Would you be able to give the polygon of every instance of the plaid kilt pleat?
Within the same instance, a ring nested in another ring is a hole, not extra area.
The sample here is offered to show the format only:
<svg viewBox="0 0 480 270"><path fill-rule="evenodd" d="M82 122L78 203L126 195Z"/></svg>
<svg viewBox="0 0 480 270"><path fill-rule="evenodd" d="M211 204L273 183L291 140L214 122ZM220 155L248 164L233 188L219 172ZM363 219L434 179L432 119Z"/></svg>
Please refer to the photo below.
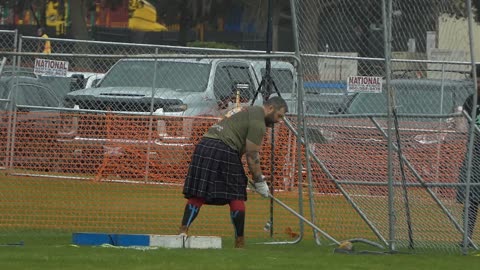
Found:
<svg viewBox="0 0 480 270"><path fill-rule="evenodd" d="M185 181L183 192L185 198L196 197L205 198L205 204L226 204L231 200L247 200L246 188L248 179L247 179L243 165L239 153L221 141L216 139L202 138L202 140L196 145Z"/></svg>

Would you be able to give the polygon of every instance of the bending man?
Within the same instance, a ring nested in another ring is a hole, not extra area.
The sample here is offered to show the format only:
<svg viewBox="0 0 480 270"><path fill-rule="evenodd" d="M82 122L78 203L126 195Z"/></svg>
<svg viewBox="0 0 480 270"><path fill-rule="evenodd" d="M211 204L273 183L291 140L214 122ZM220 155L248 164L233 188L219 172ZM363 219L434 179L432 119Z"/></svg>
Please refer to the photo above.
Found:
<svg viewBox="0 0 480 270"><path fill-rule="evenodd" d="M183 193L187 201L180 229L180 233L186 234L189 227L197 216L202 204L217 205L224 205L229 204L231 217L235 233L235 247L240 248L244 247L245 202L247 198L246 188L248 182L241 159L244 153L246 155L247 165L254 181L256 191L264 197L268 197L269 190L261 169L259 151L267 128L280 121L289 109L286 103L282 98L274 96L265 101L263 106L253 106L247 107L211 126L195 148L184 185Z"/></svg>

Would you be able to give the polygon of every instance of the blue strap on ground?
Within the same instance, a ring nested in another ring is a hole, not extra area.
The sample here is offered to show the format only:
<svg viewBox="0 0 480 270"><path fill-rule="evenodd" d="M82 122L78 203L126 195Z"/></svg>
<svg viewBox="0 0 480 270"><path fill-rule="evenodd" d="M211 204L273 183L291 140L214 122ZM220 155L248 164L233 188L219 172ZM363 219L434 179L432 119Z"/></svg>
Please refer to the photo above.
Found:
<svg viewBox="0 0 480 270"><path fill-rule="evenodd" d="M119 234L97 233L73 233L72 238L72 243L76 245L98 245L109 244L115 246L150 246L150 235L134 234Z"/></svg>

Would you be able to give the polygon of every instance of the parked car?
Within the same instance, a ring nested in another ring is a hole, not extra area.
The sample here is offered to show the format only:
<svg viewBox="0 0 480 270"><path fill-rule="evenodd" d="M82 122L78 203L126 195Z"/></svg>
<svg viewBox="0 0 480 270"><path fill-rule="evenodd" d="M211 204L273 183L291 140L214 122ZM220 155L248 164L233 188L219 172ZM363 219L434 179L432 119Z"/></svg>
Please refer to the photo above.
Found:
<svg viewBox="0 0 480 270"><path fill-rule="evenodd" d="M420 114L437 114L441 115L446 114L450 114L458 111L458 107L462 105L468 95L472 93L473 85L471 81L451 80L413 79L398 79L390 81L395 94L395 105L398 114ZM387 95L385 90L381 93L357 93L346 96L342 106L332 113L357 114L379 114L387 112Z"/></svg>
<svg viewBox="0 0 480 270"><path fill-rule="evenodd" d="M401 79L395 79L390 82L395 93L394 97L398 120L398 130L392 130L392 137L394 145L398 145L397 138L401 143L402 153L425 182L455 182L458 178L459 163L465 152L466 135L464 130L454 124L465 120L457 116L457 121L453 121L452 114L460 112L463 103L468 95L474 91L472 81L464 80ZM316 125L320 129L327 130L334 135L325 143L312 145L313 152L318 155L335 178L345 181L384 182L388 179L387 172L387 140L382 133L387 131L387 95L385 90L380 93L356 93L346 94L343 100L336 109L332 110L331 114L343 115L340 117L318 117L309 118L308 123L311 127ZM372 195L385 195L387 191L387 186L371 186L364 188ZM438 195L452 198L454 189L448 188L437 188ZM412 182L418 182L405 165L407 181ZM317 164L318 181L327 180L325 174L321 173L319 168ZM400 181L398 163L395 163L396 179ZM398 161L398 156L395 152L393 158Z"/></svg>
<svg viewBox="0 0 480 270"><path fill-rule="evenodd" d="M7 72L0 72L0 141L5 142L0 145L0 167L6 167L11 165L17 168L36 170L47 170L51 169L51 160L56 149L54 145L56 142L59 111L54 109L60 107L63 103L63 96L68 92L69 82L68 78L41 78L34 76L29 76L28 73L17 73L13 76Z"/></svg>

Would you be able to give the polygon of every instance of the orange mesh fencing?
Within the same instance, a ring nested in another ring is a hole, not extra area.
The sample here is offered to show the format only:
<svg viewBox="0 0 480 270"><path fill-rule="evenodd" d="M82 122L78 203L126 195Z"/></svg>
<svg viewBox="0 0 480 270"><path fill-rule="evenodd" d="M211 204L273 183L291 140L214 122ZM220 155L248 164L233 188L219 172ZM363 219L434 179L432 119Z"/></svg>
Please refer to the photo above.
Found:
<svg viewBox="0 0 480 270"><path fill-rule="evenodd" d="M0 157L6 168L0 187L5 194L0 200L1 228L39 228L168 234L175 233L180 221L185 201L180 193L193 148L204 133L219 118L195 117L170 117L106 114L44 112L31 115L25 112L15 114L15 129L9 135L8 126L2 125L0 131L1 141L8 142L0 146ZM386 140L374 129L349 125L329 125L325 121L318 127L333 134L325 143L312 142L309 146L312 153L317 156L335 179L340 181L351 197L372 220L383 234L388 228L385 223L387 186L345 184L344 181L384 182L387 178L386 155ZM450 183L458 181L459 166L464 155L467 136L462 132L452 133L437 143L415 144L408 132L402 134L403 153L426 182ZM315 205L316 223L337 238L365 236L375 239L369 228L340 193L335 184L312 158L312 176ZM274 129L274 175L275 195L294 209L298 209L298 154L296 138L285 125L279 124ZM298 219L276 204L270 212L270 203L249 190L247 232L250 237L270 238L270 231L263 228L273 214L273 239L290 241L299 231ZM232 230L228 216L228 207L210 207L206 206L192 228L192 233L231 236ZM432 201L421 188L411 188L416 204L414 216L425 216L424 211L431 210ZM267 174L271 173L271 135L270 130L265 137L262 149L262 169ZM454 200L454 188L432 188L446 203ZM38 179L15 177L9 175L40 175L48 177ZM302 172L303 190L307 192L306 169ZM304 200L305 217L310 215L308 200ZM412 173L406 170L409 183L417 182ZM303 168L305 168L305 148L301 147ZM400 181L399 172L395 171L396 181ZM3 114L1 119L8 119L8 115Z"/></svg>
<svg viewBox="0 0 480 270"><path fill-rule="evenodd" d="M209 127L220 119L204 117L170 117L106 114L44 112L29 116L31 121L17 124L14 134L12 166L7 168L8 174L2 176L2 189L16 196L4 196L0 202L0 209L9 216L3 218L0 227L18 229L27 228L168 234L175 234L179 225L185 201L180 193L194 146ZM275 221L272 237L278 240L290 240L299 233L299 222L287 211L276 204L270 212L270 202L250 190L247 205L247 237L271 238L270 231L263 229L272 214ZM274 184L277 190L276 195L294 209L298 209L298 195L294 187L295 167L295 138L284 125L276 125L275 132ZM234 232L230 222L228 207L214 207L206 206L190 231L194 234L231 236ZM265 137L262 153L263 171L270 174L271 134ZM22 178L17 175L43 176L47 178ZM17 113L18 119L29 114ZM7 134L2 131L2 138ZM34 124L41 120L41 124Z"/></svg>

